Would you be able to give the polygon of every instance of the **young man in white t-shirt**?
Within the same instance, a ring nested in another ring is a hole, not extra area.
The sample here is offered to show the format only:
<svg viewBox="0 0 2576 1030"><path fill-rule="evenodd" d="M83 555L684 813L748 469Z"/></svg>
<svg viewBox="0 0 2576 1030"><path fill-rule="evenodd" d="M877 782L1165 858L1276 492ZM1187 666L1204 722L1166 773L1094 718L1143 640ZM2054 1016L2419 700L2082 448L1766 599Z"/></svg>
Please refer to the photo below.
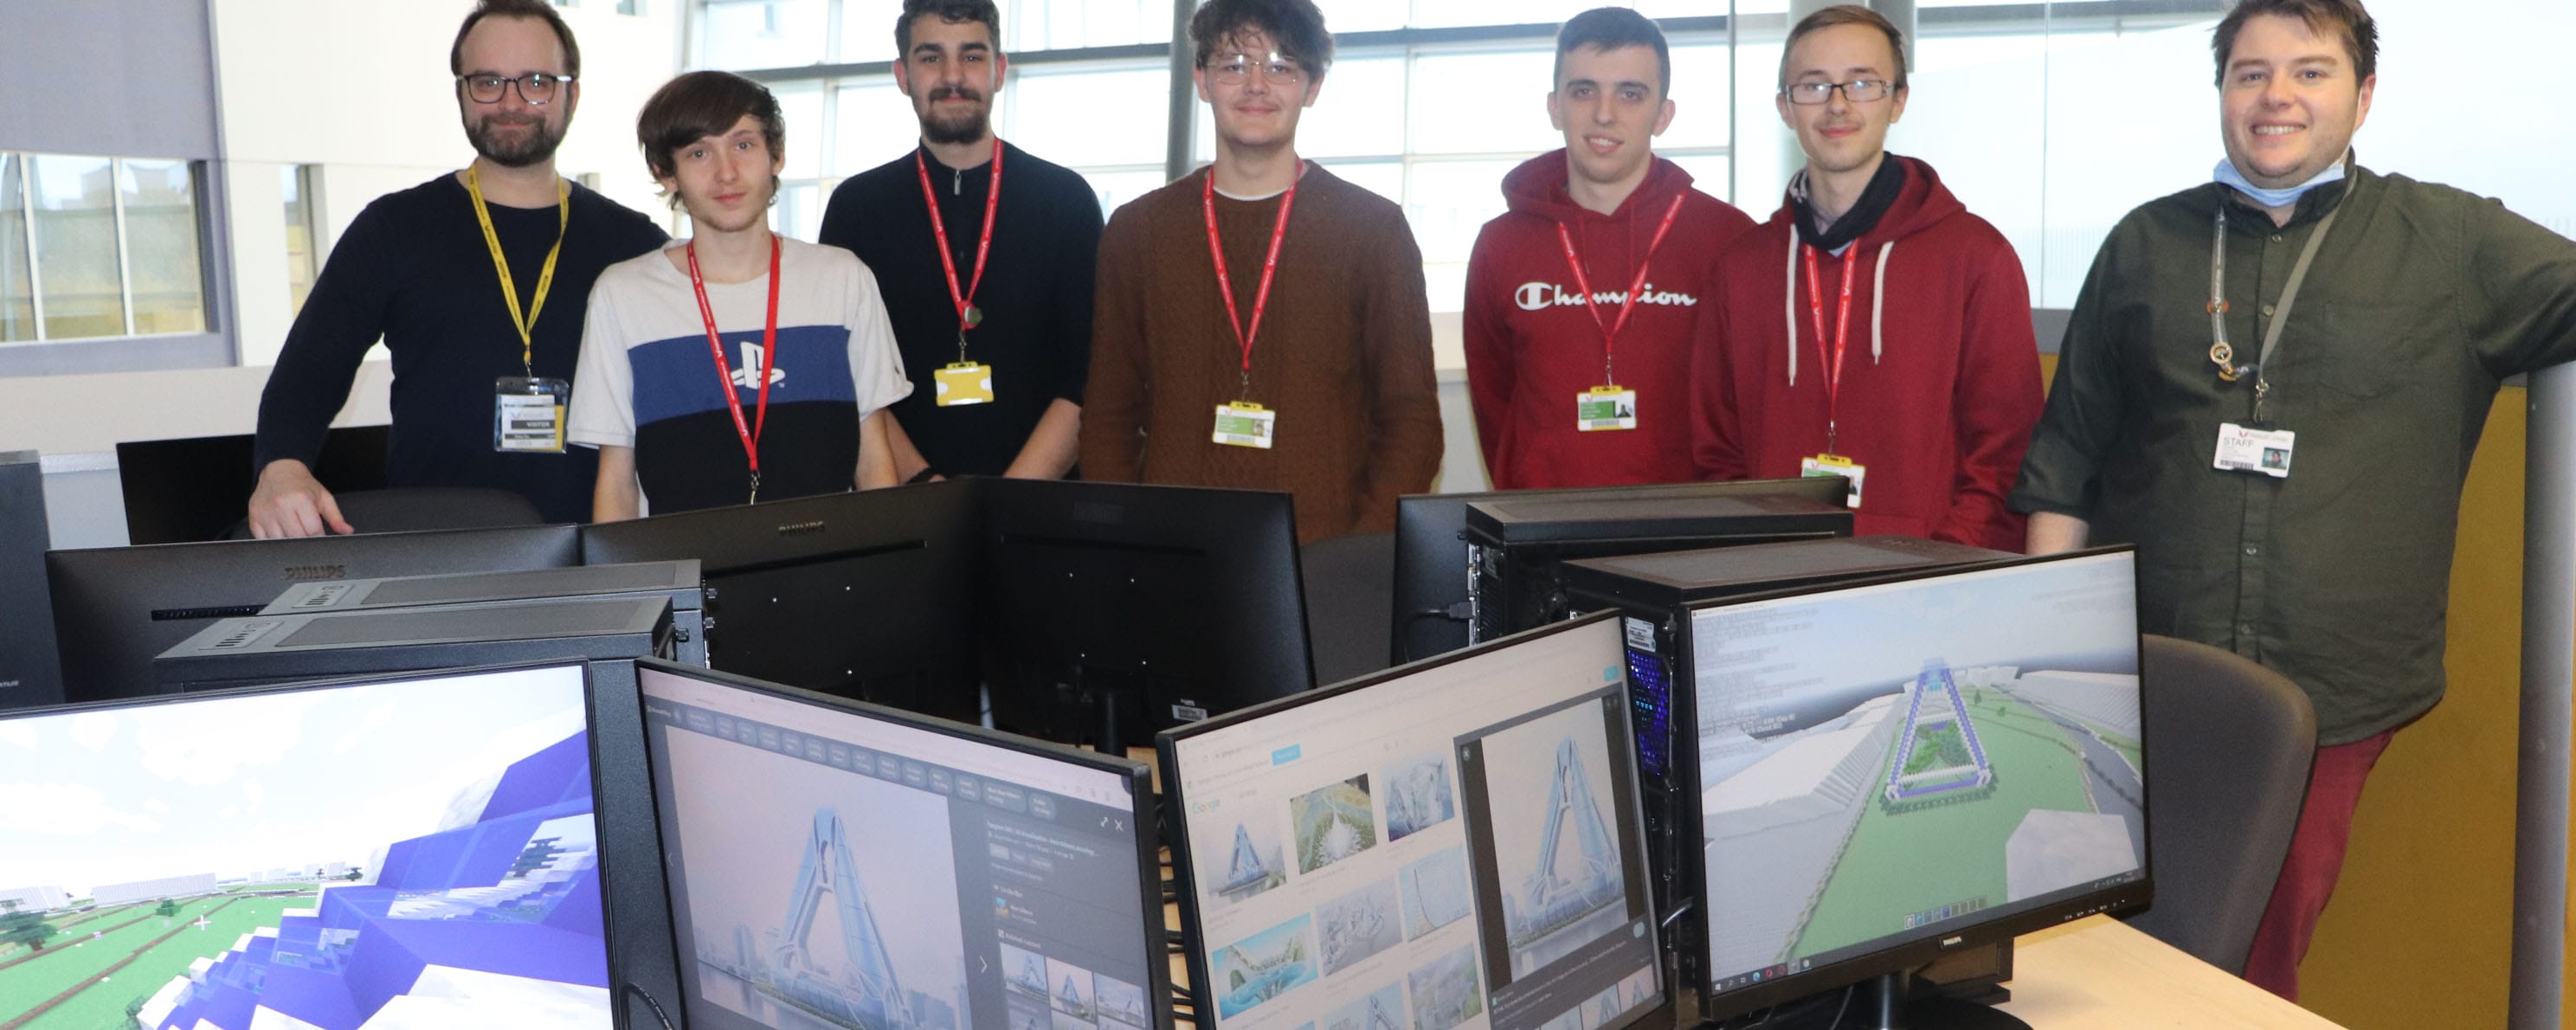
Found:
<svg viewBox="0 0 2576 1030"><path fill-rule="evenodd" d="M645 504L662 513L890 485L895 481L884 408L910 391L874 276L849 251L782 238L766 225L783 163L783 120L777 102L765 87L729 72L691 72L669 82L648 101L639 117L638 138L652 173L692 218L694 238L606 269L591 293L567 439L601 450L592 517L602 522L637 517Z"/></svg>

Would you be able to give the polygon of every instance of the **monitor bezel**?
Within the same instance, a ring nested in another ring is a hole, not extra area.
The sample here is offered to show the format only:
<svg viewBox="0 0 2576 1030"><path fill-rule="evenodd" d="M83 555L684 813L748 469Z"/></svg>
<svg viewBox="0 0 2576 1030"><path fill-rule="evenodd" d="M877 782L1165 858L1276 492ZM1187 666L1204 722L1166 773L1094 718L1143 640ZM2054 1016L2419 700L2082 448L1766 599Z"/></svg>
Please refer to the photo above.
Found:
<svg viewBox="0 0 2576 1030"><path fill-rule="evenodd" d="M13 710L0 710L0 724L34 718L211 702L271 695L503 674L570 667L581 672L587 771L592 778L592 823L599 854L601 949L608 982L611 1030L631 1025L627 1001L634 962L621 961L620 928L615 904L616 872L606 860L612 831L605 817L604 783L601 773L600 691L592 660L569 657L417 671L360 675L222 688L198 692L149 695Z"/></svg>
<svg viewBox="0 0 2576 1030"><path fill-rule="evenodd" d="M1164 915L1157 822L1159 815L1150 765L1128 758L1097 753L904 710L659 658L634 658L639 716L646 697L645 672L657 672L801 703L1120 776L1127 781L1132 805L1140 910L1145 936L1147 982L1143 985L1153 1012L1154 1030L1175 1030L1169 957L1171 933ZM676 969L683 957L694 953L679 937L679 900L671 895L673 879L668 864L670 840L662 821L663 799L649 723L644 726L643 757L646 793L652 803L652 833L664 862L660 868L674 964L677 1014L686 1023L689 978Z"/></svg>
<svg viewBox="0 0 2576 1030"><path fill-rule="evenodd" d="M1247 721L1350 694L1511 647L1616 619L1618 612L1601 611L1561 621L1403 664L1396 667L1158 732L1155 747L1163 788L1164 806L1170 820L1167 845L1171 853L1175 901L1182 922L1178 937L1192 985L1211 983L1202 917L1192 879L1187 801L1178 764L1177 742ZM1672 946L1670 927L1655 910L1649 890L1648 922L1654 926L1658 1003L1633 1013L1623 1028L1667 1025L1677 1011L1680 994L1669 957ZM1642 844L1646 839L1641 780L1633 757L1613 771L1628 780L1629 812ZM1617 664L1620 670L1619 732L1634 748L1633 699L1624 656ZM1203 1026L1213 1026L1212 995L1194 995ZM1652 878L1651 852L1634 857L1638 865Z"/></svg>
<svg viewBox="0 0 2576 1030"><path fill-rule="evenodd" d="M1693 953L1688 986L1703 1017L1721 1021L1891 974L1906 974L1942 957L2010 941L2021 935L2093 915L2131 910L2153 900L2153 826L2149 823L2138 880L2042 902L2034 908L1958 927L1935 929L1846 959L1728 991L1714 989L1709 921L1723 916L1709 910L1704 848L1682 847L1686 868L1675 871L1675 880L1690 891ZM2136 587L2135 545L2115 544L2052 554L1900 571L1884 575L1771 590L1686 604L1681 608L1684 647L1696 650L1696 617L1703 612L1773 601L2123 554L2130 555L2133 598ZM1685 749L1691 758L1670 764L1681 797L1691 799L1677 819L1678 828L1703 841L1706 831L1697 748ZM1675 694L1688 697L1689 740L1697 740L1698 720L1696 662L1685 653L1675 663L1688 674L1676 676ZM2140 671L2141 753L2148 748L2146 708L2153 702L2144 677L2142 633L2137 649ZM2141 776L2140 807L2143 821L2151 798L2151 785Z"/></svg>

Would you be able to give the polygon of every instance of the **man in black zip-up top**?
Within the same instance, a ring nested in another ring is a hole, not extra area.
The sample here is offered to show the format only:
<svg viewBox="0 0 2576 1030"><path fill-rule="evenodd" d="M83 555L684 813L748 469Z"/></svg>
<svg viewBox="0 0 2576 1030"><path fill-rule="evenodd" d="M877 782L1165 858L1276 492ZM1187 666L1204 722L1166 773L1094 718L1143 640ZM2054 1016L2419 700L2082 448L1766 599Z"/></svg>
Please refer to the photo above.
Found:
<svg viewBox="0 0 2576 1030"><path fill-rule="evenodd" d="M1098 198L1080 175L1000 141L990 128L991 103L1005 76L997 7L989 0L906 0L895 30L900 56L894 74L921 121L921 142L914 152L845 181L833 192L818 241L852 250L877 277L914 390L892 407L897 429L891 441L899 479L920 480L967 474L1059 479L1073 467L1090 349L1095 258L1103 223Z"/></svg>
<svg viewBox="0 0 2576 1030"><path fill-rule="evenodd" d="M355 219L334 247L281 352L262 397L254 462L260 480L249 507L249 528L262 538L353 531L309 469L368 349L381 338L394 361L387 479L392 486L491 487L519 492L550 521L585 520L596 470L595 452L563 447L563 422L591 284L606 266L657 248L668 237L646 217L556 175L554 157L579 99L579 51L571 31L544 0L483 0L461 25L450 59L463 126L479 157L467 168L374 201Z"/></svg>

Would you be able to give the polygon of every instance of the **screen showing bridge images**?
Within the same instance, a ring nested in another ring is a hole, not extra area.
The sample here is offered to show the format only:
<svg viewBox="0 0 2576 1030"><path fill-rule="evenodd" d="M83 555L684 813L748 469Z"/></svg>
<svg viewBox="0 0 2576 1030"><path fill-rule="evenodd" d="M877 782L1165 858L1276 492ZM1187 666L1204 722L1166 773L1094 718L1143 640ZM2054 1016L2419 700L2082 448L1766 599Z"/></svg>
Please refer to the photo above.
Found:
<svg viewBox="0 0 2576 1030"><path fill-rule="evenodd" d="M577 665L182 700L0 720L0 1026L34 1029L114 1026L186 1030L464 1026L611 1027L610 980L603 928L583 669Z"/></svg>
<svg viewBox="0 0 2576 1030"><path fill-rule="evenodd" d="M1153 856L1140 856L1131 781L1108 771L907 725L847 709L646 668L640 676L689 1025L716 1028L955 1030L986 1027L1143 1030L1154 1026L1148 964L1168 961L1157 944L1149 954L1143 879Z"/></svg>
<svg viewBox="0 0 2576 1030"><path fill-rule="evenodd" d="M1693 617L1712 990L1728 991L2141 877L2146 863L2133 557L2123 551L1699 610Z"/></svg>
<svg viewBox="0 0 2576 1030"><path fill-rule="evenodd" d="M1623 1025L1662 1004L1621 678L1622 644L1615 623L1598 620L1173 741L1206 975L1197 1013L1212 1026L1299 1028L1585 1028Z"/></svg>

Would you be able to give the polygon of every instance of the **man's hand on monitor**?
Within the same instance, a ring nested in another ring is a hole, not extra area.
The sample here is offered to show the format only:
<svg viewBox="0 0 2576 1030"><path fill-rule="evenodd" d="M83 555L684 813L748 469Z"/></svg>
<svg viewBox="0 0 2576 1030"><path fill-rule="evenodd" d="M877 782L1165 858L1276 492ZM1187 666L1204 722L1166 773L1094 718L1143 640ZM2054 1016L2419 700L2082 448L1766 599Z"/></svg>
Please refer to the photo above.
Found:
<svg viewBox="0 0 2576 1030"><path fill-rule="evenodd" d="M247 521L254 537L261 539L319 536L326 532L348 534L355 529L343 519L332 494L317 481L303 462L283 458L265 465L249 504Z"/></svg>

